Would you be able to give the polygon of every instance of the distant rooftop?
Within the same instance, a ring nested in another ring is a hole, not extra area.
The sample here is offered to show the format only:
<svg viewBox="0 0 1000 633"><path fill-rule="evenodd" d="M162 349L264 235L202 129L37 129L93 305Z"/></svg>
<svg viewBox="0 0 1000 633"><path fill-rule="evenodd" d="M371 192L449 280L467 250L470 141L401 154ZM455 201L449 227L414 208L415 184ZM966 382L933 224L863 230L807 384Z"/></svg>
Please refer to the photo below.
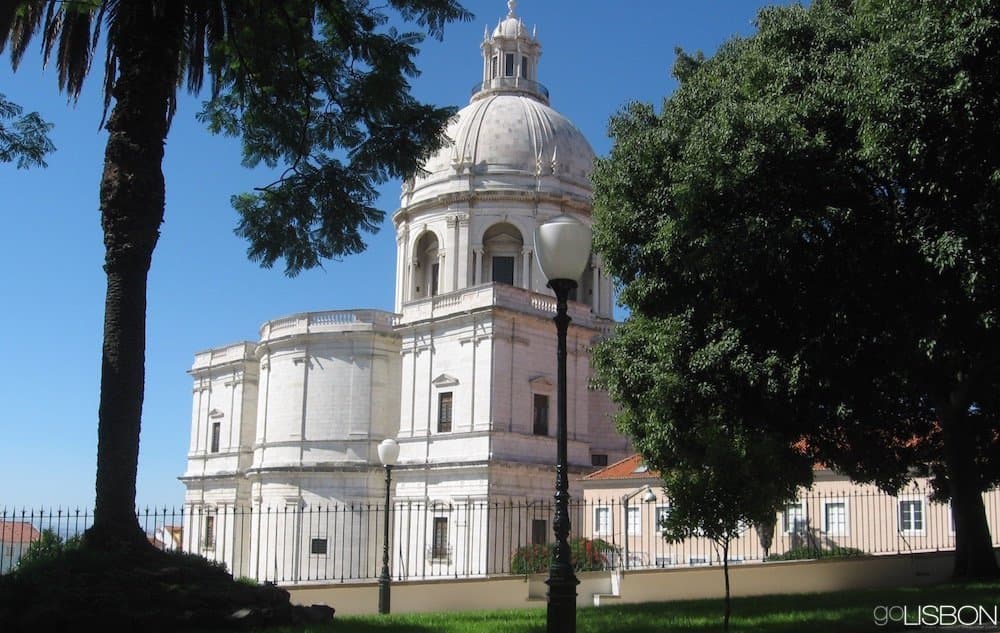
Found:
<svg viewBox="0 0 1000 633"><path fill-rule="evenodd" d="M31 523L15 521L0 521L0 542L9 544L14 543L28 543L40 539L41 534Z"/></svg>
<svg viewBox="0 0 1000 633"><path fill-rule="evenodd" d="M640 455L634 454L599 470L582 477L584 481L605 480L618 480L659 478L659 473L654 470L649 469L643 461Z"/></svg>

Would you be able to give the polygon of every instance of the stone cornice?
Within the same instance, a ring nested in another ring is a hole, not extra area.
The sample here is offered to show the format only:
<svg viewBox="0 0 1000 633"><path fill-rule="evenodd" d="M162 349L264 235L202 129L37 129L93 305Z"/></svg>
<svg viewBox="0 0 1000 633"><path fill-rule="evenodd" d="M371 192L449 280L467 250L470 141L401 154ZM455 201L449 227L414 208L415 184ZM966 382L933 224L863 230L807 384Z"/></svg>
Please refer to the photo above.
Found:
<svg viewBox="0 0 1000 633"><path fill-rule="evenodd" d="M562 208L590 214L592 207L591 200L566 193L519 189L500 189L496 190L478 190L449 192L426 199L398 209L392 216L393 223L397 227L414 213L436 208L445 208L450 205L465 202L470 204L481 201L491 202L502 201L513 201L534 203L552 203Z"/></svg>

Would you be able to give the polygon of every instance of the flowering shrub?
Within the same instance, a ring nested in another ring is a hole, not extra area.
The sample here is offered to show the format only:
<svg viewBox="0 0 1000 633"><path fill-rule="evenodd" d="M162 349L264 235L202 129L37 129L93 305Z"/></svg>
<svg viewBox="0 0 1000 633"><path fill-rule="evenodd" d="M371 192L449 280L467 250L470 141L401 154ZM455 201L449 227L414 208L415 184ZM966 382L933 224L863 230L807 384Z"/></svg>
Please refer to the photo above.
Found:
<svg viewBox="0 0 1000 633"><path fill-rule="evenodd" d="M610 555L614 553L616 549L613 545L601 539L589 539L580 537L569 541L571 556L571 563L575 571L591 571L604 569L610 566ZM555 547L554 543L551 545L526 545L515 550L511 560L511 572L515 574L528 574L544 572L550 567Z"/></svg>

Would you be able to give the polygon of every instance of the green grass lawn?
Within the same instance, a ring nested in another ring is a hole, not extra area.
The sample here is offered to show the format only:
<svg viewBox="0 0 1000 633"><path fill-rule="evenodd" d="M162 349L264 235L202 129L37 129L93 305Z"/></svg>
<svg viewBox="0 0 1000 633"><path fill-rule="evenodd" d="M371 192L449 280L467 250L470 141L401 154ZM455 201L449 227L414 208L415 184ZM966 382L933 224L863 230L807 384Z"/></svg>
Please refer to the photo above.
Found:
<svg viewBox="0 0 1000 633"><path fill-rule="evenodd" d="M867 631L914 631L917 627L900 625L877 627L873 619L873 610L878 605L907 605L913 614L918 605L972 605L985 607L992 613L994 605L1000 603L1000 583L976 583L900 589L772 596L734 599L730 631L737 633L851 633ZM303 629L299 628L268 629L267 633L473 633L542 633L545 629L545 607L533 609L405 615L337 617L332 624ZM722 630L722 600L699 600L610 606L578 609L578 632L583 633L704 633ZM934 630L948 631L962 629L942 627Z"/></svg>

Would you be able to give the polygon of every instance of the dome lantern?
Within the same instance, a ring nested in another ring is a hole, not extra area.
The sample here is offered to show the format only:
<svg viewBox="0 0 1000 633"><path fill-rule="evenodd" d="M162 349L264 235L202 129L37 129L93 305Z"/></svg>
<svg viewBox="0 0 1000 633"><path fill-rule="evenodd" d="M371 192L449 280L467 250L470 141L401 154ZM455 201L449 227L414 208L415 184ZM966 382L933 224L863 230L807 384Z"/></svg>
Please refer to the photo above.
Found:
<svg viewBox="0 0 1000 633"><path fill-rule="evenodd" d="M484 30L484 39L481 47L483 56L483 80L474 86L472 100L476 100L490 94L503 93L515 93L528 95L548 105L549 98L547 89L538 82L537 68L542 49L534 31L530 33L516 13L516 0L507 0L508 12L505 18L500 20L490 36Z"/></svg>

